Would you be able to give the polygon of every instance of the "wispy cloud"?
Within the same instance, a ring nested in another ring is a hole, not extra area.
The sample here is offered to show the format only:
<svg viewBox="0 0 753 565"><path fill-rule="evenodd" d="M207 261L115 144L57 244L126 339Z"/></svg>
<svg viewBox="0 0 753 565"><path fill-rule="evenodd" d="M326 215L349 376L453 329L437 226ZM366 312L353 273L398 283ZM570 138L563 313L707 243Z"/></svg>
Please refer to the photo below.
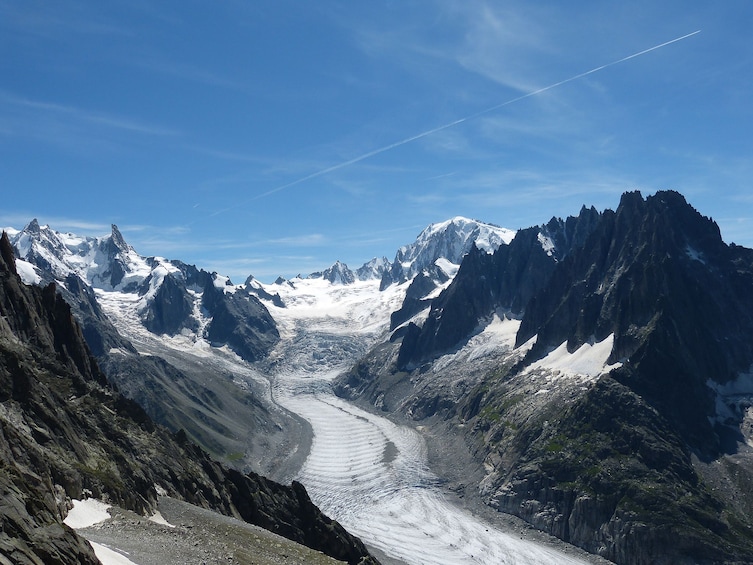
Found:
<svg viewBox="0 0 753 565"><path fill-rule="evenodd" d="M111 225L99 222L93 222L77 218L73 218L57 216L39 215L35 215L32 213L17 212L13 213L7 213L0 215L0 223L18 229L24 228L32 220L36 218L41 225L48 225L54 230L61 232L72 232L80 235L97 236L106 234L111 231Z"/></svg>
<svg viewBox="0 0 753 565"><path fill-rule="evenodd" d="M36 117L45 116L68 119L76 123L85 124L151 136L175 136L180 135L180 131L162 126L151 124L135 119L58 103L31 99L15 95L5 90L0 90L0 104L21 109L27 109L32 111Z"/></svg>
<svg viewBox="0 0 753 565"><path fill-rule="evenodd" d="M276 245L292 247L316 247L326 245L329 241L327 237L319 233L314 233L273 239L269 239L264 242L272 245Z"/></svg>
<svg viewBox="0 0 753 565"><path fill-rule="evenodd" d="M352 158L315 171L311 173L261 193L247 200L245 204L277 193L300 184L351 166L376 156L448 130L466 122L476 119L508 106L549 91L571 82L578 80L613 66L618 65L698 34L701 30L697 30L679 37L663 42L563 79L520 95L438 126L415 134L367 152Z"/></svg>
<svg viewBox="0 0 753 565"><path fill-rule="evenodd" d="M249 90L249 86L237 80L203 68L190 64L180 62L161 60L154 55L138 59L129 61L132 65L157 74L164 75L186 81L213 87L228 88L234 90L245 91Z"/></svg>
<svg viewBox="0 0 753 565"><path fill-rule="evenodd" d="M48 38L68 38L72 34L116 36L130 36L135 35L133 31L111 20L104 18L99 11L91 10L91 6L85 3L73 2L68 2L64 4L41 2L42 3L26 2L21 4L10 2L1 2L0 7L2 14L0 28L7 27L15 31L21 30L26 34Z"/></svg>

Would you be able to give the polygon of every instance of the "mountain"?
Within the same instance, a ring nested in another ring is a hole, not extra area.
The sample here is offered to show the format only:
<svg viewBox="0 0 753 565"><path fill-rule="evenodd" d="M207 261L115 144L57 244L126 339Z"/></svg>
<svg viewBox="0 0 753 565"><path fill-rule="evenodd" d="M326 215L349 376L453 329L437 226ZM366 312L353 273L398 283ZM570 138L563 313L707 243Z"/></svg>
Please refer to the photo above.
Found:
<svg viewBox="0 0 753 565"><path fill-rule="evenodd" d="M390 329L392 330L428 308L436 297L456 275L459 265L466 254L476 251L489 254L506 245L513 239L515 232L507 229L460 217L456 217L444 222L432 224L422 231L414 242L399 249L391 266L383 273L380 284L380 289L385 291L391 284L410 282L402 306L391 315Z"/></svg>
<svg viewBox="0 0 753 565"><path fill-rule="evenodd" d="M614 211L583 207L577 215L514 232L460 218L429 226L413 243L398 250L395 261L375 260L354 271L339 261L322 273L265 286L250 276L243 286L177 261L139 257L116 232L95 241L57 233L34 222L11 238L22 256L16 270L31 284L55 282L83 324L83 332L112 381L151 413L229 460L235 451L247 454L237 468L261 465L273 470L301 468L288 450L298 449L301 422L274 405L272 396L294 411L305 406L330 406L330 391L418 430L427 443L429 464L443 485L473 509L480 505L520 517L533 527L619 564L753 563L753 281L753 251L723 241L715 223L698 212L677 192L663 191L645 198L638 192L625 193ZM318 491L315 498L321 505L345 495ZM251 386L258 372L267 374L270 388ZM250 364L225 362L242 354Z"/></svg>
<svg viewBox="0 0 753 565"><path fill-rule="evenodd" d="M219 458L232 457L234 465L243 469L270 472L287 456L283 451L284 437L296 433L301 424L265 401L266 390L241 390L222 373L213 378L207 377L217 372L187 358L177 357L166 358L169 350L159 343L165 339L183 339L197 345L205 343L218 348L226 347L249 362L263 359L280 338L275 323L251 287L241 288L232 285L228 279L181 262L139 255L125 240L116 226L112 226L111 234L101 238L84 237L58 232L33 220L24 229L13 234L10 239L18 258L19 272L28 283L43 284L55 283L58 291L71 306L89 346L111 381L125 394L139 403L153 419L175 431L184 430L188 437Z"/></svg>
<svg viewBox="0 0 753 565"><path fill-rule="evenodd" d="M345 264L339 261L323 271L312 273L306 278L315 279L321 279L326 280L333 284L347 285L355 283L357 281L367 281L377 279L381 279L384 274L390 265L386 257L374 258L364 264L355 271L353 271Z"/></svg>
<svg viewBox="0 0 753 565"><path fill-rule="evenodd" d="M353 284L356 280L356 275L346 264L336 261L337 262L324 271L310 274L308 278L314 279L319 278L326 280L333 284Z"/></svg>
<svg viewBox="0 0 753 565"><path fill-rule="evenodd" d="M453 346L472 333L475 328L499 309L519 315L530 298L546 281L559 261L582 242L598 220L599 214L596 210L583 207L579 215L562 220L554 218L545 225L518 231L510 242L503 242L495 247L478 247L473 241L450 286L440 294L425 273L414 278L407 292L404 304L392 317L391 329L395 329L429 306L431 310L421 328L413 322L401 331L406 334L401 346L399 363L401 367L413 366Z"/></svg>
<svg viewBox="0 0 753 565"><path fill-rule="evenodd" d="M377 279L381 279L385 272L390 266L389 260L385 257L375 257L358 268L355 273L358 280L363 281Z"/></svg>
<svg viewBox="0 0 753 565"><path fill-rule="evenodd" d="M638 191L624 194L616 211L583 208L578 216L519 231L513 240L490 255L476 248L467 254L451 284L431 302L429 316L408 318L335 384L337 394L422 424L448 445L455 436L476 466L457 467L452 461L436 461L468 497L477 497L495 509L519 516L534 526L620 564L667 563L733 563L753 561L753 438L751 434L753 387L753 251L723 242L717 225L691 207L679 193L664 190L644 199Z"/></svg>
<svg viewBox="0 0 753 565"><path fill-rule="evenodd" d="M454 267L460 263L464 255L469 252L473 245L490 253L502 244L507 243L514 237L515 231L461 217L456 217L444 222L432 224L422 231L414 242L399 249L392 264L382 277L381 284L382 289L392 284L406 282L422 271L444 273L444 281L454 274Z"/></svg>
<svg viewBox="0 0 753 565"><path fill-rule="evenodd" d="M201 327L208 325L206 337L217 346L227 345L242 357L252 362L266 355L279 338L274 322L256 297L248 294L236 296L234 287L228 279L215 273L210 273L179 261L171 261L158 257L141 257L125 240L115 224L110 235L102 238L83 238L70 234L62 234L34 220L11 239L18 257L33 266L41 280L53 279L60 282L74 274L93 289L124 294L138 293L141 298L136 305L141 324L152 333L174 335L184 331L195 332ZM214 319L219 310L221 317L234 327L220 329Z"/></svg>
<svg viewBox="0 0 753 565"><path fill-rule="evenodd" d="M205 452L190 443L182 432L175 435L154 424L143 410L111 386L87 348L81 330L53 282L43 288L24 285L18 275L10 242L5 232L0 240L0 452L2 499L0 506L0 553L12 563L98 563L90 546L62 522L71 501L89 494L142 514L154 510L160 493L254 523L350 563L374 563L361 542L323 514L311 502L302 484L284 486L254 474L243 474L212 461Z"/></svg>

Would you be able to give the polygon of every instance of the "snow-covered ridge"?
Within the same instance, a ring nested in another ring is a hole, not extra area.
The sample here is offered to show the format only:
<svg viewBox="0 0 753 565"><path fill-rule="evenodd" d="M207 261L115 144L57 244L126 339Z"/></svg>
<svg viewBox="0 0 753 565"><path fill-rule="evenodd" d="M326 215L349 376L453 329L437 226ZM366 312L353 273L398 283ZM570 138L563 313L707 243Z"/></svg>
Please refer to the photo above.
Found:
<svg viewBox="0 0 753 565"><path fill-rule="evenodd" d="M431 224L420 233L416 241L419 245L437 236L451 232L457 233L464 240L473 240L478 248L490 253L494 252L502 243L509 244L517 232L496 225L458 216L445 221Z"/></svg>
<svg viewBox="0 0 753 565"><path fill-rule="evenodd" d="M473 244L478 248L488 253L493 253L501 244L509 244L515 236L516 231L458 216L449 220L430 225L421 232L414 243L400 248L396 258L409 273L416 274L416 269L425 267L426 260L431 257L430 263L434 263L438 257L442 257L455 264L459 264L463 257L470 249Z"/></svg>
<svg viewBox="0 0 753 565"><path fill-rule="evenodd" d="M515 236L516 232L508 229L459 216L443 222L432 224L423 230L414 242L399 249L389 270L382 279L382 288L389 284L409 280L422 271L435 272L438 260L442 259L445 267L448 263L459 265L464 257L474 246L488 253L493 253L502 245L508 245Z"/></svg>
<svg viewBox="0 0 753 565"><path fill-rule="evenodd" d="M86 237L68 233L61 233L46 225L40 226L36 220L32 220L24 229L9 236L16 250L18 259L40 266L61 281L70 275L75 274L94 288L109 290L134 289L150 275L155 267L173 270L167 261L161 258L146 259L138 254L130 245L126 244L117 227L113 224L111 234L103 237Z"/></svg>
<svg viewBox="0 0 753 565"><path fill-rule="evenodd" d="M384 257L372 259L354 271L349 268L347 264L338 261L326 270L310 274L307 278L327 280L334 284L351 284L356 281L381 280L383 289L390 284L406 282L419 273L426 270L430 272L437 268L447 277L452 278L463 258L473 245L488 253L493 253L501 245L509 244L515 236L516 231L458 216L445 221L431 224L420 233L414 242L399 248L392 264Z"/></svg>

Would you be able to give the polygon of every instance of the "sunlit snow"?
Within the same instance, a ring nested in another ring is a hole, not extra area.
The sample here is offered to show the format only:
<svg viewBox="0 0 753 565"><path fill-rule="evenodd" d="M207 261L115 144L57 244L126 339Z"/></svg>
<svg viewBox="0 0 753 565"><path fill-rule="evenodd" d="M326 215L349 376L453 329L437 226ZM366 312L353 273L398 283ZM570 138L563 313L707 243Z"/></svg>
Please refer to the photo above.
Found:
<svg viewBox="0 0 753 565"><path fill-rule="evenodd" d="M35 266L28 262L17 258L15 262L16 266L16 269L21 279L25 284L30 285L38 284L42 281Z"/></svg>
<svg viewBox="0 0 753 565"><path fill-rule="evenodd" d="M94 550L94 553L103 565L137 565L136 563L127 558L125 554L101 544L93 542L89 542Z"/></svg>
<svg viewBox="0 0 753 565"><path fill-rule="evenodd" d="M614 334L610 335L600 342L592 343L585 343L572 353L568 351L566 340L559 346L542 359L532 364L526 369L530 372L539 369L554 371L564 376L596 377L620 366L619 362L608 366L607 362L613 346Z"/></svg>
<svg viewBox="0 0 753 565"><path fill-rule="evenodd" d="M73 506L64 521L65 524L74 529L80 529L89 527L109 519L110 515L108 511L111 506L97 499L89 498L84 500L72 500Z"/></svg>

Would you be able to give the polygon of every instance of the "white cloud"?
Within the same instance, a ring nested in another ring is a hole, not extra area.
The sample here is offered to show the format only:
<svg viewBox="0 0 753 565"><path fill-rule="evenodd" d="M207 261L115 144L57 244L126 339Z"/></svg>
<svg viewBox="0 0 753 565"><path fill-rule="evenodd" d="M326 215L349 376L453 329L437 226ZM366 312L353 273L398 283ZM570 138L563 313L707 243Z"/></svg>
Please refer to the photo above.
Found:
<svg viewBox="0 0 753 565"><path fill-rule="evenodd" d="M325 245L330 241L327 237L318 233L314 233L273 239L269 239L264 242L273 245L277 245L291 247L316 247Z"/></svg>

